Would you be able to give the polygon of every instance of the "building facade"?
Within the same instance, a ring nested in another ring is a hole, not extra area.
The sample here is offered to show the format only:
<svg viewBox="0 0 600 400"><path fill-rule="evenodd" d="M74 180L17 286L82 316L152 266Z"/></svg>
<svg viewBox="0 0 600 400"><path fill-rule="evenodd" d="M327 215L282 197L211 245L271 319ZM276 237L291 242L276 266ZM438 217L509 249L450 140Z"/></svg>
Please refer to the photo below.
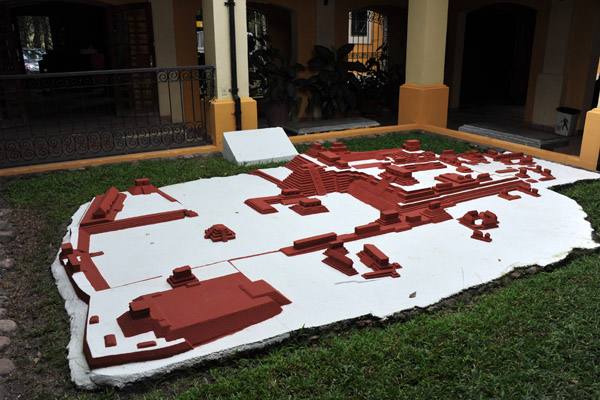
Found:
<svg viewBox="0 0 600 400"><path fill-rule="evenodd" d="M388 131L414 126L429 127L439 133L472 140L477 139L446 128L448 110L459 107L504 104L524 107L523 122L537 128L551 130L555 123L557 106L582 110L577 127L585 133L579 157L558 155L533 149L529 153L592 169L596 168L600 138L600 127L596 80L600 50L600 6L595 0L347 0L314 0L303 2L287 0L254 1L192 0L152 0L136 3L120 0L80 1L0 1L4 49L0 48L0 72L4 77L24 73L25 61L18 50L22 43L13 27L24 16L48 16L52 27L54 59L46 57L47 72L70 73L68 65L80 65L77 71L149 68L198 67L199 61L215 68L211 77L210 95L200 98L193 88L157 83L152 95L141 89L120 102L133 110L139 101L152 102L158 116L172 124L179 120L188 122L200 115L209 140L195 152L222 149L222 133L238 129L255 129L258 124L257 100L251 97L248 67L249 10L262 14L267 25L260 27L288 60L305 64L314 56L314 45L338 48L348 42L356 44L354 58L359 61L378 56L382 49L402 74L403 83L397 95L398 124ZM199 58L198 31L200 17L204 52ZM297 118L310 118L302 106ZM482 138L483 143L498 145ZM309 77L307 69L300 76Z"/></svg>

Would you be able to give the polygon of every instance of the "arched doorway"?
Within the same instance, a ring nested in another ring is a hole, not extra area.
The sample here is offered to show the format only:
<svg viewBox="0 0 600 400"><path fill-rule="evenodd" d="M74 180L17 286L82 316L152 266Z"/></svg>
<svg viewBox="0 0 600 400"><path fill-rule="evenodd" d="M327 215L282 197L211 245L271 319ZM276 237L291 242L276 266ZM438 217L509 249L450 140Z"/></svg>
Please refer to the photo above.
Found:
<svg viewBox="0 0 600 400"><path fill-rule="evenodd" d="M537 10L520 5L503 3L483 7L468 13L466 19L464 47L460 91L460 106L479 106L500 104L505 105L524 105L526 100Z"/></svg>
<svg viewBox="0 0 600 400"><path fill-rule="evenodd" d="M293 23L292 11L285 8L274 5L248 1L247 4L247 22L248 34L260 37L267 37L274 48L278 50L285 59L290 60L296 56L292 50L295 46L294 43L298 40L293 37L292 27Z"/></svg>
<svg viewBox="0 0 600 400"><path fill-rule="evenodd" d="M377 120L384 125L397 123L398 92L400 85L404 83L405 77L406 45L408 17L407 9L390 5L370 5L366 7L350 10L348 14L347 43L355 44L348 56L348 61L357 61L362 63L368 68L368 72L359 75L361 85L359 95L358 108L363 115Z"/></svg>
<svg viewBox="0 0 600 400"><path fill-rule="evenodd" d="M388 18L385 14L366 8L360 8L349 13L348 34L348 42L354 44L354 49L348 56L348 61L358 61L366 65L371 59L381 63L380 67L385 70L387 67L388 27Z"/></svg>
<svg viewBox="0 0 600 400"><path fill-rule="evenodd" d="M292 11L275 5L252 2L248 2L246 11L247 17L249 85L250 96L257 101L258 127L273 126L282 126L286 124L298 106L299 92L295 82L298 71L295 67L297 55L297 34L293 28L295 19Z"/></svg>
<svg viewBox="0 0 600 400"><path fill-rule="evenodd" d="M544 149L551 149L568 144L568 139L554 133L545 127L534 125L525 119L527 106L530 106L532 93L528 93L535 35L539 47L539 35L545 33L536 32L538 10L524 5L506 2L492 4L470 11L465 14L459 13L458 24L464 23L464 46L457 45L458 55L455 59L455 70L461 73L454 75L454 82L461 82L455 86L451 104L460 107L449 111L447 127L479 135L513 142ZM462 31L459 25L458 32Z"/></svg>

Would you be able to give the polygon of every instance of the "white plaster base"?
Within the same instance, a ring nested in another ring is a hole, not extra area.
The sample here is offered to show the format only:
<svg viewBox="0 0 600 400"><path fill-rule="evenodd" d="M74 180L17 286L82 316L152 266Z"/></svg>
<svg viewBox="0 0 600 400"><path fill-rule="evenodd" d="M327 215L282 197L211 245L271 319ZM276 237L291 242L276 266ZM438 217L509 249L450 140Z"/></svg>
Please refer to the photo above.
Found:
<svg viewBox="0 0 600 400"><path fill-rule="evenodd" d="M280 127L259 129L229 132L225 132L223 136L223 154L224 158L239 165L245 165L262 164L270 162L285 161L289 161L299 154L288 138L284 130Z"/></svg>
<svg viewBox="0 0 600 400"><path fill-rule="evenodd" d="M447 209L454 219L440 223L416 227L408 231L383 235L346 243L349 255L360 274L371 271L359 261L356 254L367 243L374 244L403 268L399 270L401 277L366 280L359 275L348 277L322 263L323 250L289 258L277 250L292 245L293 240L332 231L341 234L352 232L354 227L375 220L380 215L378 211L346 194L334 193L318 197L328 209L329 213L301 216L284 206L276 205L278 213L261 215L243 203L247 198L276 195L280 192L276 185L257 176L247 175L199 180L162 188L164 192L178 200L184 208L197 211L198 217L92 236L90 251L103 250L105 254L94 261L111 286L110 290L91 294L90 307L97 314L115 317L126 311L130 301L141 293L167 289L165 280L173 268L189 263L200 280L240 271L251 280L263 279L292 301L279 315L230 335L169 358L89 370L82 349L88 306L77 297L58 258L51 267L71 320L71 341L69 345L69 361L73 381L80 387L89 389L102 385L117 386L244 350L260 347L285 339L294 331L306 327L318 327L370 314L382 319L412 307L426 307L467 288L489 282L519 267L536 264L543 266L564 259L573 248L591 249L599 245L592 240L592 230L581 207L573 200L549 190L548 186L586 179L599 179L598 174L544 161L538 161L545 168L550 168L557 180L534 183L542 197L537 198L523 194L519 200L509 201L496 196L468 201ZM494 212L500 220L499 228L489 230L493 241L488 243L470 239L471 230L458 223L457 218L474 209ZM203 239L203 230L216 223L224 223L237 234L236 239L222 244ZM157 210L164 200L156 196L145 196L125 204L143 207L143 199L147 199L149 209ZM63 242L72 241L77 232L76 228L88 205L83 205L73 217L73 223ZM477 173L489 171L496 180L504 177L494 171L507 167L498 164L483 164L472 167ZM456 171L452 166L444 170L419 172L413 175L424 184L440 173ZM283 179L290 173L281 167L263 171ZM143 266L145 272L141 275L135 266ZM373 167L373 175L382 172Z"/></svg>

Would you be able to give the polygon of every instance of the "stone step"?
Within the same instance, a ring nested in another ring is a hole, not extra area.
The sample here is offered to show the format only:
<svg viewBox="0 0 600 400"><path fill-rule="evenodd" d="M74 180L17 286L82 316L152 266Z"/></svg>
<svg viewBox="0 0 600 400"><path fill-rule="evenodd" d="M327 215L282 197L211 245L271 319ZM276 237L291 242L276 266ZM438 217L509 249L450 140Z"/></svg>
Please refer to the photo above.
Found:
<svg viewBox="0 0 600 400"><path fill-rule="evenodd" d="M479 122L475 123L462 125L457 129L460 131L514 143L526 145L532 147L543 149L551 149L569 145L569 139L563 136L547 132L539 131L516 126L514 127L504 127L498 124L486 122Z"/></svg>
<svg viewBox="0 0 600 400"><path fill-rule="evenodd" d="M323 120L299 122L290 122L284 126L284 130L290 135L300 135L333 131L345 130L361 128L375 127L380 126L379 122L369 119L361 117L350 117L346 118Z"/></svg>

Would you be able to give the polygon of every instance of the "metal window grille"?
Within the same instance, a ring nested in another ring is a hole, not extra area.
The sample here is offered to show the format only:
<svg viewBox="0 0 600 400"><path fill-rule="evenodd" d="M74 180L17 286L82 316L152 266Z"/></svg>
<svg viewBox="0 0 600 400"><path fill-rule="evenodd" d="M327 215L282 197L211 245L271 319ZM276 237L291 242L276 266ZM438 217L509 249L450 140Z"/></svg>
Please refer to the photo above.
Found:
<svg viewBox="0 0 600 400"><path fill-rule="evenodd" d="M210 142L206 127L206 112L208 101L214 97L214 66L194 66L167 68L146 68L65 73L14 75L0 76L0 168L166 149L206 144Z"/></svg>
<svg viewBox="0 0 600 400"><path fill-rule="evenodd" d="M349 61L359 61L366 65L369 59L379 60L381 68L387 68L387 61L384 56L384 51L388 42L388 19L385 15L372 10L363 8L349 12L348 38L348 42L355 44L353 51L348 56Z"/></svg>

